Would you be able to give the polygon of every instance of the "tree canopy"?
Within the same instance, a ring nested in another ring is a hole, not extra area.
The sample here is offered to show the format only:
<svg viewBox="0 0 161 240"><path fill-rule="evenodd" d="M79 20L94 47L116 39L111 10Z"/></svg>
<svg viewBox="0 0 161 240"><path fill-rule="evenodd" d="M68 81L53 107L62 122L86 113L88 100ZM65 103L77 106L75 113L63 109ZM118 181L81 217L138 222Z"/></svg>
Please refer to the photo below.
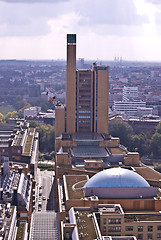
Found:
<svg viewBox="0 0 161 240"><path fill-rule="evenodd" d="M120 139L120 143L123 145L128 146L129 142L130 136L131 135L133 130L131 126L125 122L120 120L113 120L115 121L110 121L109 124L109 134L114 137L119 137Z"/></svg>

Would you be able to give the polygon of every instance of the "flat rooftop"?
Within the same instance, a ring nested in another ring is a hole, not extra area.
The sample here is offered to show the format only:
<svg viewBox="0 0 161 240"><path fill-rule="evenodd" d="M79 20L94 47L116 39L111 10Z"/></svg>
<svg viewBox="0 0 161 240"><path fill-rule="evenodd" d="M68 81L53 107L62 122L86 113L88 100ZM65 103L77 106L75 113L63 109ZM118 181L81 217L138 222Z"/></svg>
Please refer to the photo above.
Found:
<svg viewBox="0 0 161 240"><path fill-rule="evenodd" d="M95 229L93 222L92 215L90 211L87 211L79 210L75 212L75 214L77 225L78 233L79 237L87 240L96 239L97 239L97 237Z"/></svg>
<svg viewBox="0 0 161 240"><path fill-rule="evenodd" d="M80 187L83 187L85 183L88 179L87 175L67 175L65 176L67 187L69 199L80 199L85 197L84 194L84 192L82 188Z"/></svg>
<svg viewBox="0 0 161 240"><path fill-rule="evenodd" d="M93 141L99 141L103 140L103 138L101 134L88 132L86 133L75 133L71 134L72 140L75 141L84 141L88 140Z"/></svg>
<svg viewBox="0 0 161 240"><path fill-rule="evenodd" d="M152 180L150 179L158 181L161 179L161 173L158 172L151 168L147 166L143 166L141 167L134 167L134 168L136 172L137 173L143 177L143 178L147 180Z"/></svg>
<svg viewBox="0 0 161 240"><path fill-rule="evenodd" d="M94 145L92 146L88 145L84 146L86 145L82 146L78 146L74 148L70 149L72 150L72 155L77 158L82 157L86 157L88 158L89 156L95 158L93 157L97 158L95 157L104 158L109 156L109 155L105 148L102 148L98 146Z"/></svg>
<svg viewBox="0 0 161 240"><path fill-rule="evenodd" d="M147 221L151 222L156 221L160 221L161 223L161 214L157 213L145 214L136 214L138 213L133 214L129 213L128 215L127 212L124 216L125 222L130 222L143 221Z"/></svg>
<svg viewBox="0 0 161 240"><path fill-rule="evenodd" d="M119 204L109 205L109 204L105 206L104 206L100 204L99 208L98 209L100 213L101 214L105 214L103 213L107 214L111 214L109 215L114 214L124 214L124 213L120 205Z"/></svg>
<svg viewBox="0 0 161 240"><path fill-rule="evenodd" d="M31 225L30 240L48 240L59 239L59 228L58 213L57 213L53 211L48 211L50 212L33 212L32 216Z"/></svg>

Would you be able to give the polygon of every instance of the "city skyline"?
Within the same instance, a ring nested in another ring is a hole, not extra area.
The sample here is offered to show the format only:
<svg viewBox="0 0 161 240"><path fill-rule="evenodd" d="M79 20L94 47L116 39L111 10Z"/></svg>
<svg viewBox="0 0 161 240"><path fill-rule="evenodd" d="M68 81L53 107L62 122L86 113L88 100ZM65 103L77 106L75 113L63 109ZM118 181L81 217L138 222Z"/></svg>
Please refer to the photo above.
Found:
<svg viewBox="0 0 161 240"><path fill-rule="evenodd" d="M78 36L79 47L77 53L78 58L102 60L113 60L116 56L124 60L151 61L161 61L161 54L160 45L161 37L160 33L161 25L161 19L160 15L161 9L161 4L156 0L123 0L125 1L117 0L112 1L108 0L95 1L89 0L37 0L0 0L1 17L0 18L0 59L36 59L66 59L65 50L65 39L67 33L76 33Z"/></svg>

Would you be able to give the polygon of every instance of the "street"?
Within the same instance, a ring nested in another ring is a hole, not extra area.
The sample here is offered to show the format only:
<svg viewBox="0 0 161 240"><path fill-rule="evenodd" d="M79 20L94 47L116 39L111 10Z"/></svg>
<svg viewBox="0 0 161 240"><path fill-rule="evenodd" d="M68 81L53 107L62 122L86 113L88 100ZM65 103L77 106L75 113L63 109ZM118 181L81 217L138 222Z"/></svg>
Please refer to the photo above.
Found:
<svg viewBox="0 0 161 240"><path fill-rule="evenodd" d="M56 197L55 194L54 179L55 173L54 171L50 171L44 170L46 171L40 171L39 167L37 170L37 180L35 193L36 197L35 206L35 211L41 211L52 210L56 210L55 197Z"/></svg>

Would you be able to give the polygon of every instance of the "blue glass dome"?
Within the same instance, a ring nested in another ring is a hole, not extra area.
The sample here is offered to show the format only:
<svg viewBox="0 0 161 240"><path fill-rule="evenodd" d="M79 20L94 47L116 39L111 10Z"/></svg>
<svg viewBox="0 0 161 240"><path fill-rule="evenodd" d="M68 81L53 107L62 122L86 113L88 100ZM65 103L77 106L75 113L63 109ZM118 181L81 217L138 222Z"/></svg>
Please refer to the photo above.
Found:
<svg viewBox="0 0 161 240"><path fill-rule="evenodd" d="M118 167L120 168L112 168L104 170L96 174L88 180L86 184L83 186L86 188L93 188L98 187L96 188L107 187L150 187L149 183L142 177L138 174L130 170L122 168Z"/></svg>

